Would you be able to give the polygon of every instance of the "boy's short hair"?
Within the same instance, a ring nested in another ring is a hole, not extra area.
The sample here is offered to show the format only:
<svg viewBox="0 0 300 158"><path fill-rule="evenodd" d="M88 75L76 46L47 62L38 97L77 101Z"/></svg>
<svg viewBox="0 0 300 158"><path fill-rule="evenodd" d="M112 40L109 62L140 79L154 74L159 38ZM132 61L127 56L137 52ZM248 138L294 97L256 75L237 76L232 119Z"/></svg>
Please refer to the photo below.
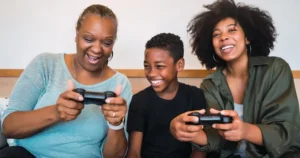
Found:
<svg viewBox="0 0 300 158"><path fill-rule="evenodd" d="M170 55L174 60L174 64L175 63L180 59L183 58L184 54L184 48L183 43L179 36L171 33L161 33L154 36L148 41L147 40L146 46L145 44L146 49L155 48L163 49L169 51Z"/></svg>

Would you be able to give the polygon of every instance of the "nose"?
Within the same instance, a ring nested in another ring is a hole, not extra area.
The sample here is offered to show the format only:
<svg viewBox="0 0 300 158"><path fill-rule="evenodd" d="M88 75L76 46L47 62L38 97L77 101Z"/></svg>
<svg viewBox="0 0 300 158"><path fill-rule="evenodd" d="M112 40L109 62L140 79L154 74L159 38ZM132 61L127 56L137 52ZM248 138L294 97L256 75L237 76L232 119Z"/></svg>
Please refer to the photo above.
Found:
<svg viewBox="0 0 300 158"><path fill-rule="evenodd" d="M103 51L102 47L101 42L94 42L91 48L91 51L96 54L97 54Z"/></svg>
<svg viewBox="0 0 300 158"><path fill-rule="evenodd" d="M150 77L150 78L158 76L157 75L157 73L155 68L150 68L148 71L148 75L146 75Z"/></svg>
<svg viewBox="0 0 300 158"><path fill-rule="evenodd" d="M221 41L224 41L229 39L227 35L228 34L222 33L221 36Z"/></svg>

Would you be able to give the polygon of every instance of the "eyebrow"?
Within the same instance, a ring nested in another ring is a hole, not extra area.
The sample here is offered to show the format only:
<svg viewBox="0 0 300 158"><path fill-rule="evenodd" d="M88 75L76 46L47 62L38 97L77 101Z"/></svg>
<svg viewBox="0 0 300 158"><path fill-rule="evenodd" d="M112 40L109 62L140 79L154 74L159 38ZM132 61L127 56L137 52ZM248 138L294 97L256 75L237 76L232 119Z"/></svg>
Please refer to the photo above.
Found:
<svg viewBox="0 0 300 158"><path fill-rule="evenodd" d="M228 27L233 26L237 26L237 23L233 23L235 24L230 24L226 26ZM221 29L214 29L213 32L219 30Z"/></svg>
<svg viewBox="0 0 300 158"><path fill-rule="evenodd" d="M109 37L104 37L104 40L113 40L114 38L114 36L107 36ZM84 31L86 32L83 32L83 34L88 34L94 36L96 36L94 34L88 31Z"/></svg>
<svg viewBox="0 0 300 158"><path fill-rule="evenodd" d="M155 61L155 64L163 63L163 61ZM146 62L145 60L144 63L145 65L147 63L148 64L147 60Z"/></svg>

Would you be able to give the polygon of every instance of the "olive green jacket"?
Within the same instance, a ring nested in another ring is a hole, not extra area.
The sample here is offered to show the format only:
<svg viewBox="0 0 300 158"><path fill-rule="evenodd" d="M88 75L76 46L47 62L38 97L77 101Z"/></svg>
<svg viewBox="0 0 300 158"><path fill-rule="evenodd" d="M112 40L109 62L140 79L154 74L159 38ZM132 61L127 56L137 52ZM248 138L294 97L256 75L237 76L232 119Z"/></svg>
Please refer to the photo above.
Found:
<svg viewBox="0 0 300 158"><path fill-rule="evenodd" d="M244 99L243 120L246 122L257 125L261 129L263 140L263 146L259 146L248 142L246 144L246 152L247 158L256 158L260 157L267 158L277 158L285 152L299 150L300 148L300 143L297 139L300 127L299 107L292 74L290 67L283 59L276 57L251 57L249 60L249 81L245 93ZM201 85L206 97L208 108L234 110L234 102L224 74L222 73L222 69L218 69L218 70L204 79ZM223 139L214 129L208 127L204 129L208 138L208 145L204 146L193 145L201 151L215 151L220 152L221 158L227 157L236 151L237 142L230 142Z"/></svg>

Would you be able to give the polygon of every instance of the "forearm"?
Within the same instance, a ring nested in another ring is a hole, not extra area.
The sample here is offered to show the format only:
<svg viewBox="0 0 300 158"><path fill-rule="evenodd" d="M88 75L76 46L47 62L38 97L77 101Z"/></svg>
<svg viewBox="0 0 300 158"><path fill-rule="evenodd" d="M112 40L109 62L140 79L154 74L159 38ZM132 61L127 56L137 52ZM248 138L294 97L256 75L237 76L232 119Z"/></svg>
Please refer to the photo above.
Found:
<svg viewBox="0 0 300 158"><path fill-rule="evenodd" d="M263 142L262 133L260 129L257 125L247 123L248 128L246 129L248 129L247 134L245 137L245 141L246 140L254 144L262 146L260 145L263 145Z"/></svg>
<svg viewBox="0 0 300 158"><path fill-rule="evenodd" d="M126 158L141 158L141 156L138 152L131 150L129 150L126 156Z"/></svg>
<svg viewBox="0 0 300 158"><path fill-rule="evenodd" d="M191 158L205 158L206 157L206 153L205 152L193 151L191 155Z"/></svg>
<svg viewBox="0 0 300 158"><path fill-rule="evenodd" d="M55 110L55 106L48 106L43 108L31 111L24 112L22 111L13 112L6 117L3 123L3 134L8 138L15 138L19 139L28 137L33 135L39 132L45 128L57 122L58 121L57 116Z"/></svg>
<svg viewBox="0 0 300 158"><path fill-rule="evenodd" d="M117 130L108 129L108 132L105 144L104 143L103 152L104 158L116 158L121 157L123 158L127 149L127 141L125 135L124 128Z"/></svg>

